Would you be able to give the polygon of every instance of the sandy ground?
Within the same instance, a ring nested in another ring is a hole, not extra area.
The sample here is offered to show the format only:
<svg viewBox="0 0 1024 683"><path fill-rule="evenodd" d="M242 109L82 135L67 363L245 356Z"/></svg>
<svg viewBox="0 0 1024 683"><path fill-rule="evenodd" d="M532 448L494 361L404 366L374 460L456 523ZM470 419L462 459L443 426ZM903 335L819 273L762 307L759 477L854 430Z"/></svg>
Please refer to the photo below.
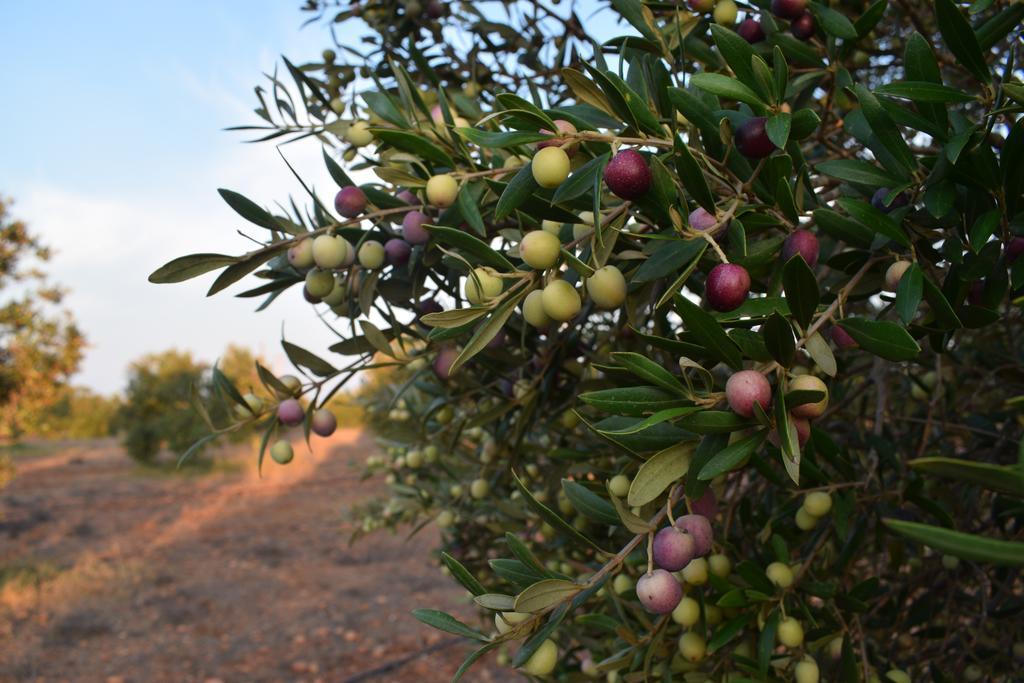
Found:
<svg viewBox="0 0 1024 683"><path fill-rule="evenodd" d="M380 482L359 482L357 466L374 447L371 439L353 429L315 443L313 456L297 444L295 462L284 468L267 461L262 480L256 476L254 455L246 448L225 457L242 465L202 476L144 473L111 441L71 443L41 454L16 457L16 478L0 495L0 681L149 682L321 681L325 682L448 681L467 651L465 644L417 623L408 613L414 607L438 607L472 620L463 590L440 573L429 552L438 539L432 526L411 539L380 531L349 548L344 507L383 490ZM477 682L514 680L485 659L464 680Z"/></svg>

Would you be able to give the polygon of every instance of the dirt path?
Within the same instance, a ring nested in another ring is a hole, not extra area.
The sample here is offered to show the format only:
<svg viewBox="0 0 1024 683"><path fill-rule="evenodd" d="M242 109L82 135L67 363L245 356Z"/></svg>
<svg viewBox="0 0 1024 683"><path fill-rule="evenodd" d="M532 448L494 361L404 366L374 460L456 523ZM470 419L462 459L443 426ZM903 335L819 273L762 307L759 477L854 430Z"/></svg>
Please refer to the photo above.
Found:
<svg viewBox="0 0 1024 683"><path fill-rule="evenodd" d="M359 675L425 650L425 655L360 681L447 682L468 650L408 616L412 607L466 605L465 594L440 572L427 553L437 540L432 527L410 540L381 531L348 548L349 528L341 513L346 505L381 491L381 482L359 482L357 465L373 448L372 440L351 429L316 443L314 456L296 443L296 461L284 468L268 462L259 480L248 451L230 457L246 464L239 471L196 476L142 474L112 441L71 444L52 454L17 459L17 478L0 496L0 681L99 681L105 683L279 681L349 682ZM477 664L467 681L512 681L488 665Z"/></svg>

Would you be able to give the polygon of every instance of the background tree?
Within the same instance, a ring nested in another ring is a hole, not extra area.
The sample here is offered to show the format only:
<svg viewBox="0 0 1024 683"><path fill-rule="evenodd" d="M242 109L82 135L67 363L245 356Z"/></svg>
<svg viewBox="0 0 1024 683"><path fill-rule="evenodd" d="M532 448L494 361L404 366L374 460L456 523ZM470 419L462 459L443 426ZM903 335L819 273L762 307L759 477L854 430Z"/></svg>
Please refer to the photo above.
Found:
<svg viewBox="0 0 1024 683"><path fill-rule="evenodd" d="M64 291L48 284L41 267L49 258L51 253L25 225L11 216L9 211L10 201L0 199L0 290L6 295L0 306L0 433L4 438L16 438L32 425L34 420L57 401L67 381L79 367L85 342L69 311L60 307Z"/></svg>
<svg viewBox="0 0 1024 683"><path fill-rule="evenodd" d="M191 402L194 395L205 400L204 390L209 384L202 379L209 366L195 360L190 352L171 350L146 356L130 364L124 402L119 411L116 423L124 435L124 446L132 457L143 462L152 462L165 445L176 453L183 453L202 436L207 428Z"/></svg>
<svg viewBox="0 0 1024 683"><path fill-rule="evenodd" d="M218 390L218 384L228 380L243 387L258 383L255 372L256 355L244 347L232 345L225 352L215 371L209 364L196 359L189 351L171 350L147 355L129 365L127 389L114 420L114 427L123 434L125 448L133 458L148 463L153 461L164 446L182 457L211 427L211 422L220 422L232 418L228 405ZM248 437L248 430L242 429L233 433L240 438Z"/></svg>
<svg viewBox="0 0 1024 683"><path fill-rule="evenodd" d="M58 400L35 420L30 432L34 436L38 436L67 439L91 439L112 436L115 431L115 421L121 406L121 399L117 396L105 396L83 387L65 387L60 393Z"/></svg>
<svg viewBox="0 0 1024 683"><path fill-rule="evenodd" d="M477 629L434 609L415 612L421 621L480 643L476 656L520 642L511 662L535 678L645 680L844 680L1012 680L1021 667L1022 525L1020 288L1024 285L1022 85L1016 70L1024 5L980 2L967 13L952 2L775 2L739 6L730 0L679 4L617 0L599 10L621 25L621 35L595 41L570 5L523 2L462 4L385 2L371 6L310 2L305 8L334 25L359 16L375 31L356 51L350 39L324 52L323 63L285 66L293 83L258 90L264 139L323 141L327 166L340 188L332 206L310 192L311 210L269 211L233 192L220 192L241 217L258 227L263 247L235 257L201 254L174 259L150 278L171 283L222 268L211 294L255 271L262 283L241 295L274 298L296 284L343 339L321 356L288 340L283 347L304 377L298 389L319 407L363 370L396 367L395 381L367 394L368 419L382 431L385 454L368 459L368 471L386 473L393 495L361 512L362 530L435 520L444 529L442 562L488 616ZM225 433L258 420L266 439L314 414L281 392L277 416L253 416L213 431ZM281 381L260 373L269 392ZM270 454L287 463L279 441Z"/></svg>

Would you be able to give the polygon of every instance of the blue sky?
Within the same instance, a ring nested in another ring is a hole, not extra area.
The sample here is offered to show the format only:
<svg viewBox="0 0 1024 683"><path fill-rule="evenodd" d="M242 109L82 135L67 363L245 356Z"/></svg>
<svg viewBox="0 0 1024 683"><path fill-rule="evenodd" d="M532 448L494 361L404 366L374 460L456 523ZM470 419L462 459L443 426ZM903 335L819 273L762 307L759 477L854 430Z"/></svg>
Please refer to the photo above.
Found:
<svg viewBox="0 0 1024 683"><path fill-rule="evenodd" d="M124 387L126 363L140 354L176 346L194 350L200 357L212 361L232 340L251 346L283 369L284 361L277 342L283 321L287 335L317 348L331 342L331 336L296 295L285 298L267 312L252 314L253 302L222 295L205 299L209 278L183 285L155 286L145 280L149 272L174 256L200 251L243 252L249 245L233 231L244 226L218 197L215 188L228 186L266 205L301 191L271 145L243 145L240 134L223 132L226 126L252 122L253 88L283 53L298 61L315 58L330 39L321 24L300 28L304 18L296 1L251 0L228 2L177 1L173 3L65 1L56 4L27 1L0 3L0 73L2 149L0 193L15 199L14 214L26 220L57 252L48 268L54 280L72 289L67 301L92 344L77 382L108 393ZM285 148L290 158L317 187L330 188L315 146Z"/></svg>
<svg viewBox="0 0 1024 683"><path fill-rule="evenodd" d="M280 299L267 311L254 315L252 301L232 298L231 291L205 299L212 275L180 285L149 285L147 274L175 256L198 252L241 253L251 246L234 231L247 226L220 200L215 188L227 186L266 206L303 193L271 144L245 145L243 134L223 132L225 127L256 122L252 90L285 54L297 63L316 59L330 39L324 24L301 25L308 16L299 11L300 0L179 0L169 3L127 1L63 0L58 3L11 0L0 2L0 80L4 104L0 109L0 193L15 200L13 214L27 221L57 253L48 267L53 280L71 289L67 302L91 344L76 382L106 393L123 388L127 363L145 353L175 347L188 349L210 362L232 341L251 347L282 372L288 367L278 342L283 328L288 338L316 351L335 340L295 290ZM317 142L284 148L292 164L324 195L334 191L323 166ZM347 24L342 38L354 44L358 28ZM595 2L584 0L581 18L591 18ZM597 22L607 23L607 11Z"/></svg>

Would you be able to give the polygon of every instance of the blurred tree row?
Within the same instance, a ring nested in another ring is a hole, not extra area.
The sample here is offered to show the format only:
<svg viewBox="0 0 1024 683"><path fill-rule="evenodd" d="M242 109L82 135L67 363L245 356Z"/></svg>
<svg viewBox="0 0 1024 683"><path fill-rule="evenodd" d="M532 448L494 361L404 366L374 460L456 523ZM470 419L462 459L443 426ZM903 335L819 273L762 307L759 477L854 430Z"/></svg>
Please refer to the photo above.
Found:
<svg viewBox="0 0 1024 683"><path fill-rule="evenodd" d="M61 305L65 290L49 283L42 268L52 253L23 222L15 219L9 212L11 201L0 198L0 438L12 439L24 433L29 423L60 400L70 378L81 363L85 340L68 310Z"/></svg>

